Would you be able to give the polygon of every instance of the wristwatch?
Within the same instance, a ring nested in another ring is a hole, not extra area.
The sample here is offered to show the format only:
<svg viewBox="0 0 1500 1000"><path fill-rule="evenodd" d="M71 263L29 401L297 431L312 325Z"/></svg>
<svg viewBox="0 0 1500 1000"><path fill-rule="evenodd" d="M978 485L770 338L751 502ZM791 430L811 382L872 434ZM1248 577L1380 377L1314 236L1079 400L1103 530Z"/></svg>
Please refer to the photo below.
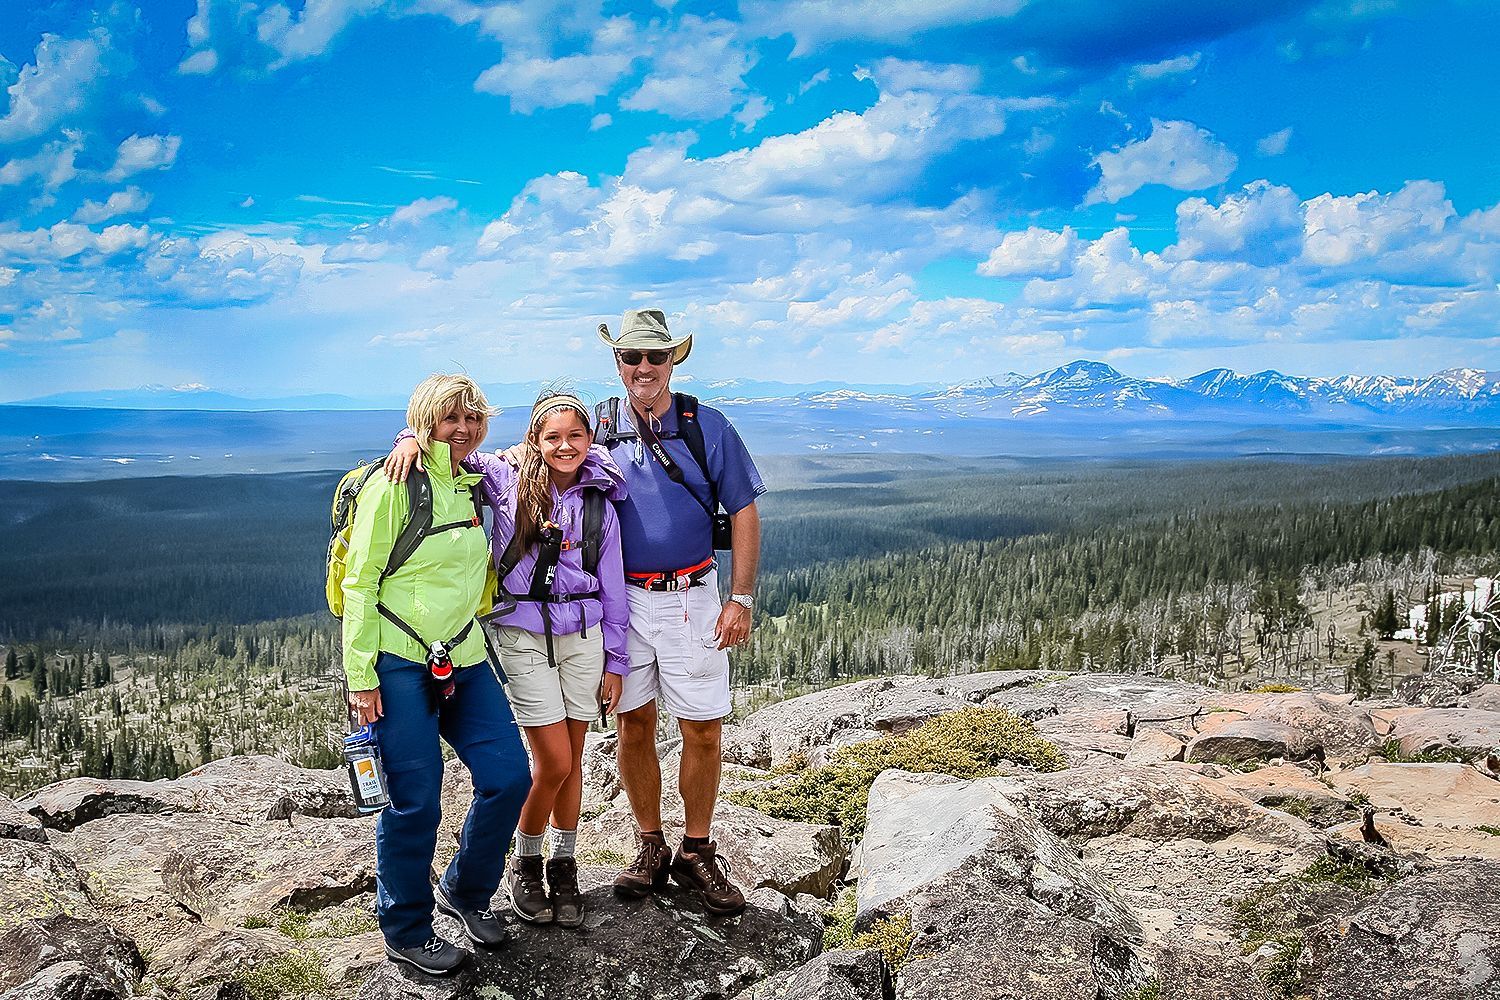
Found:
<svg viewBox="0 0 1500 1000"><path fill-rule="evenodd" d="M742 606L747 610L753 610L754 601L752 595L746 594L731 594L729 600Z"/></svg>

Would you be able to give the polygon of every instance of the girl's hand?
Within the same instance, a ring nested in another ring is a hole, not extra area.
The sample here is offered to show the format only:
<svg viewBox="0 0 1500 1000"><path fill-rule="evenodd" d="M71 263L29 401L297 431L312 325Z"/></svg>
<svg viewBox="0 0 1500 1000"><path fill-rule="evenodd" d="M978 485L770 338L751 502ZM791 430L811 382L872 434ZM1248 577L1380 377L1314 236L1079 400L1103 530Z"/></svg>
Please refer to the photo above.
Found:
<svg viewBox="0 0 1500 1000"><path fill-rule="evenodd" d="M602 677L600 691L601 706L606 714L612 714L616 712L621 696L623 685L623 677L618 674L605 671Z"/></svg>
<svg viewBox="0 0 1500 1000"><path fill-rule="evenodd" d="M386 459L383 467L387 477L391 482L404 483L413 464L419 469L425 469L421 459L419 446L414 438L407 438L396 445Z"/></svg>
<svg viewBox="0 0 1500 1000"><path fill-rule="evenodd" d="M383 716L383 708L379 688L370 690L349 692L349 703L356 715L357 725L362 726L374 722Z"/></svg>
<svg viewBox="0 0 1500 1000"><path fill-rule="evenodd" d="M525 445L519 443L497 453L498 457L513 469L520 469L525 456Z"/></svg>

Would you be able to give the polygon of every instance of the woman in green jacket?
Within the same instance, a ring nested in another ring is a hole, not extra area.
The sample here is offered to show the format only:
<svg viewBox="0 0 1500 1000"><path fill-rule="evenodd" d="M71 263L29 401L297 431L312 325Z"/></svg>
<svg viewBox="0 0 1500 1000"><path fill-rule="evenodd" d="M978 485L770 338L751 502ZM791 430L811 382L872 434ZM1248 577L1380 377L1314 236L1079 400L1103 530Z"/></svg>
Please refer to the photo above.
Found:
<svg viewBox="0 0 1500 1000"><path fill-rule="evenodd" d="M406 416L421 448L432 494L433 524L410 557L388 576L384 571L393 546L409 515L408 489L376 473L358 496L344 580L343 654L351 706L362 724L371 722L386 771L390 803L377 822L377 913L389 957L436 976L456 972L469 954L433 932L433 906L457 918L472 943L490 948L504 941L503 929L489 908L530 782L528 761L498 679L486 661L482 636L473 618L484 600L489 548L472 493L482 478L459 465L484 439L491 410L479 386L463 375L432 375L415 388ZM439 737L445 739L472 773L474 792L458 852L434 890L428 878L436 844L443 766ZM451 680L441 680L444 660L452 662Z"/></svg>

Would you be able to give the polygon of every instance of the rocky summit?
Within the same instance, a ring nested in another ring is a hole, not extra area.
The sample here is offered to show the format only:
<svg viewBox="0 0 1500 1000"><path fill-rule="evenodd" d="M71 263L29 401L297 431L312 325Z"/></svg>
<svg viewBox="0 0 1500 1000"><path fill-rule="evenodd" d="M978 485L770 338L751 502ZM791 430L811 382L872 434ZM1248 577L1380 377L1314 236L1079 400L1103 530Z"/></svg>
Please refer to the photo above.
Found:
<svg viewBox="0 0 1500 1000"><path fill-rule="evenodd" d="M1494 685L1383 702L1298 690L1235 692L1140 676L1009 671L944 678L870 679L775 703L725 728L725 796L714 833L750 903L742 916L716 919L676 891L638 902L615 899L608 881L633 852L633 832L608 733L589 737L579 858L589 913L578 931L508 924L509 941L445 982L387 964L373 918L374 820L356 815L342 772L308 771L265 756L219 759L172 781L67 780L0 804L0 1000L135 996L269 1000L296 997L672 1000L927 1000L1001 998L1040 1000L1375 1000L1500 1000L1500 689ZM460 766L450 765L438 862L450 857L470 787ZM675 790L676 745L661 744L667 792ZM680 832L681 807L667 812L669 834Z"/></svg>

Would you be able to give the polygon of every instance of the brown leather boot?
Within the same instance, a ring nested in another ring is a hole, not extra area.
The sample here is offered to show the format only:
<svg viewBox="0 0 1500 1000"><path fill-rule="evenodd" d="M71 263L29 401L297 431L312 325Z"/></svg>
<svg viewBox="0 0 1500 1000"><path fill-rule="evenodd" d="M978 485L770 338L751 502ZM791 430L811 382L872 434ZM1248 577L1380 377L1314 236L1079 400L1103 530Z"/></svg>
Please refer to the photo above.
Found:
<svg viewBox="0 0 1500 1000"><path fill-rule="evenodd" d="M640 842L640 849L634 862L617 876L613 884L616 894L632 898L640 898L665 886L672 853L661 836L643 836Z"/></svg>
<svg viewBox="0 0 1500 1000"><path fill-rule="evenodd" d="M511 867L507 881L512 909L519 918L533 924L551 923L553 919L553 909L543 879L543 858L539 855L517 856L511 858Z"/></svg>
<svg viewBox="0 0 1500 1000"><path fill-rule="evenodd" d="M697 853L679 849L670 867L671 877L688 892L701 898L704 908L708 913L718 916L738 914L744 909L745 901L742 891L728 879L728 863L716 853L716 841L707 841Z"/></svg>
<svg viewBox="0 0 1500 1000"><path fill-rule="evenodd" d="M553 914L553 922L561 927L576 928L583 923L583 898L577 879L577 864L573 856L548 859L545 867Z"/></svg>

